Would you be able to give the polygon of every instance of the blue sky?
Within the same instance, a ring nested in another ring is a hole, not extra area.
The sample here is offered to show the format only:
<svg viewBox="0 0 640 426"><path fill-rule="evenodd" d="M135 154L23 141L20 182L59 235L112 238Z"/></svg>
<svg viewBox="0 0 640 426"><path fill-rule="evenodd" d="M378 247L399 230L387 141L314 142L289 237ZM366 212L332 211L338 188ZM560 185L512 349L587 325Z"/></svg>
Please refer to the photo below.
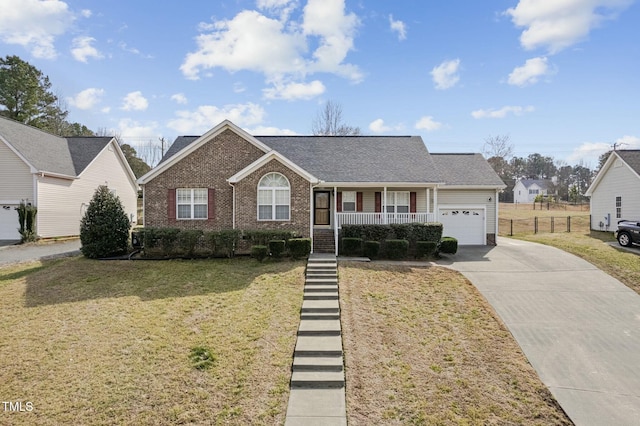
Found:
<svg viewBox="0 0 640 426"><path fill-rule="evenodd" d="M640 148L640 31L640 6L633 0L499 0L486 1L250 0L158 2L146 0L0 0L0 55L18 55L50 77L55 92L67 102L70 118L94 130L107 128L141 150L162 136L171 141L178 135L200 135L226 118L254 134L310 134L312 120L328 99L341 104L346 124L360 127L363 134L420 134L431 152L479 152L489 136L509 135L519 157L536 152L573 164L582 161L594 168L598 155L617 142L623 148Z"/></svg>

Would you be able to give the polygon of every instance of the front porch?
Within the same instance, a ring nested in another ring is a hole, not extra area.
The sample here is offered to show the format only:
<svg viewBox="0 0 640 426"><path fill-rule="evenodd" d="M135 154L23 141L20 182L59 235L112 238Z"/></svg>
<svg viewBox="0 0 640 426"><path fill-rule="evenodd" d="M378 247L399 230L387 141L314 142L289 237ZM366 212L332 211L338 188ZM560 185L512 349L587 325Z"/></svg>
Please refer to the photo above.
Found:
<svg viewBox="0 0 640 426"><path fill-rule="evenodd" d="M435 213L429 213L370 213L338 212L336 215L337 228L341 228L343 224L352 225L371 225L394 224L419 223L424 223L435 222Z"/></svg>

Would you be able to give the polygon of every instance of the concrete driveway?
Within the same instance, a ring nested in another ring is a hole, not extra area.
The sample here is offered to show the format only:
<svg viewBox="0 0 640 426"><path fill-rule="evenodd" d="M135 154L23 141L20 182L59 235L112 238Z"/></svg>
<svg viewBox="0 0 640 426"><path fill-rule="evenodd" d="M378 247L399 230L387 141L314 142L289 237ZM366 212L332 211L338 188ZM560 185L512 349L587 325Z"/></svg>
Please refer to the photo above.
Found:
<svg viewBox="0 0 640 426"><path fill-rule="evenodd" d="M499 238L497 247L462 247L456 255L438 263L461 272L476 286L494 308L513 335L540 377L576 425L640 425L640 296L613 278L582 259L555 248L528 242Z"/></svg>
<svg viewBox="0 0 640 426"><path fill-rule="evenodd" d="M0 266L8 264L37 260L49 259L57 257L75 255L79 254L81 244L79 239L66 241L32 244L0 246Z"/></svg>

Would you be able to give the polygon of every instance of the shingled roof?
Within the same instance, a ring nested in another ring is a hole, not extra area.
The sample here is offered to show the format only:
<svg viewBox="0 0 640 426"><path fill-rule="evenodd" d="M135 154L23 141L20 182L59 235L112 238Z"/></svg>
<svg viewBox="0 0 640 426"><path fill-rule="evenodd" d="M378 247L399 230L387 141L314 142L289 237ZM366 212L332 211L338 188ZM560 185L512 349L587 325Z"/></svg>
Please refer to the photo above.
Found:
<svg viewBox="0 0 640 426"><path fill-rule="evenodd" d="M50 173L58 175L73 177L79 176L86 167L105 147L113 139L109 137L78 137L64 138L53 135L38 129L4 117L0 117L0 138L10 145L15 150L33 167L40 172Z"/></svg>
<svg viewBox="0 0 640 426"><path fill-rule="evenodd" d="M506 186L482 155L478 153L432 153L431 157L445 184L452 186L483 186L504 188Z"/></svg>
<svg viewBox="0 0 640 426"><path fill-rule="evenodd" d="M640 176L640 150L619 150L615 152Z"/></svg>

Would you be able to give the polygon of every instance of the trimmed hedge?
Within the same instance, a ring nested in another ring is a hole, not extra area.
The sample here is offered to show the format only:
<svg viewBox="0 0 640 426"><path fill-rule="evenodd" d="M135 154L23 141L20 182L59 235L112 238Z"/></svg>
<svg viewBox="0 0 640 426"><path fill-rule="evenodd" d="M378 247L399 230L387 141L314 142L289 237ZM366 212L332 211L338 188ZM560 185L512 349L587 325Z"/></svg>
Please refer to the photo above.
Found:
<svg viewBox="0 0 640 426"><path fill-rule="evenodd" d="M268 245L269 241L274 240L282 240L286 241L296 236L296 233L292 231L272 230L246 230L242 232L242 239L247 240L253 245Z"/></svg>
<svg viewBox="0 0 640 426"><path fill-rule="evenodd" d="M416 258L430 257L434 255L437 249L438 243L434 241L416 241Z"/></svg>
<svg viewBox="0 0 640 426"><path fill-rule="evenodd" d="M290 254L293 259L298 259L307 257L311 251L311 238L293 238L288 240L287 244Z"/></svg>
<svg viewBox="0 0 640 426"><path fill-rule="evenodd" d="M190 257L193 257L195 253L196 247L200 241L200 239L203 235L203 230L184 230L179 232L177 239L178 245L183 253Z"/></svg>
<svg viewBox="0 0 640 426"><path fill-rule="evenodd" d="M364 243L363 250L363 254L364 256L369 258L370 259L374 259L378 257L380 250L380 242L376 241L365 241Z"/></svg>
<svg viewBox="0 0 640 426"><path fill-rule="evenodd" d="M361 251L362 247L362 238L351 238L342 238L342 250L344 255L348 256L352 256L359 255Z"/></svg>
<svg viewBox="0 0 640 426"><path fill-rule="evenodd" d="M251 256L257 260L261 262L268 256L268 247L264 245L255 245L251 247Z"/></svg>
<svg viewBox="0 0 640 426"><path fill-rule="evenodd" d="M408 253L409 245L409 241L405 240L395 239L385 240L385 249L387 257L394 260L406 258Z"/></svg>
<svg viewBox="0 0 640 426"><path fill-rule="evenodd" d="M343 225L341 236L344 238L360 238L364 241L377 241L381 242L385 240L398 239L404 239L414 243L417 241L438 241L442 238L443 226L441 223L410 223L406 224L370 225Z"/></svg>
<svg viewBox="0 0 640 426"><path fill-rule="evenodd" d="M275 258L281 258L285 250L285 244L286 244L285 240L270 240L268 244L270 254Z"/></svg>
<svg viewBox="0 0 640 426"><path fill-rule="evenodd" d="M439 251L442 253L449 254L456 254L458 247L458 242L456 238L452 237L443 237L440 243Z"/></svg>

